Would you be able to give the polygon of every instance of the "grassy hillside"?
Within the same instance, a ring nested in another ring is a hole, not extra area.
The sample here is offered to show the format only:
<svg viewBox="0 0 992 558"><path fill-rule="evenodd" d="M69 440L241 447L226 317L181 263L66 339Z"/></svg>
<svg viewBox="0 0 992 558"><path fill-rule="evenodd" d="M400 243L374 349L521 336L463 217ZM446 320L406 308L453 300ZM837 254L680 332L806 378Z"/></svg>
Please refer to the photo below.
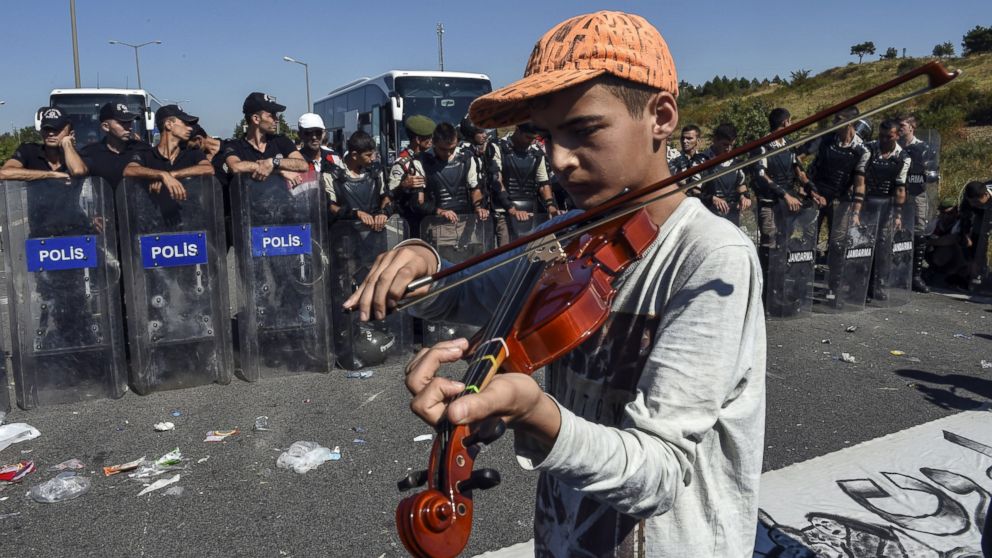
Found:
<svg viewBox="0 0 992 558"><path fill-rule="evenodd" d="M925 126L939 129L943 138L942 155L942 197L950 199L956 195L967 180L992 178L992 136L985 131L992 122L992 53L961 58L946 59L943 64L949 69L961 69L963 74L950 84L901 106L892 112L908 111L916 113ZM694 97L680 104L681 124L695 123L705 130L712 129L729 111L757 107L769 108L780 106L789 109L796 120L891 79L901 73L926 62L926 59L896 59L845 65L825 71L798 84L781 85L773 84L756 88L741 94L718 98L711 96ZM878 104L894 99L920 87L925 81L921 78L876 98Z"/></svg>

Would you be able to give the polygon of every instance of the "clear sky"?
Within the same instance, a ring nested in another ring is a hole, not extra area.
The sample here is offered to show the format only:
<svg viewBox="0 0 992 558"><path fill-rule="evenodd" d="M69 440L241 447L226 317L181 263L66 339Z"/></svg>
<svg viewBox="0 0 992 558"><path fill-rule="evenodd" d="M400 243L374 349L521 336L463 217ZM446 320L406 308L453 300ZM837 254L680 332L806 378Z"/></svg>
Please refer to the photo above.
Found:
<svg viewBox="0 0 992 558"><path fill-rule="evenodd" d="M288 106L286 118L292 124L306 108L304 67L281 60L284 55L309 63L312 97L314 101L341 84L390 69L437 69L436 22L444 22L445 69L488 73L496 88L519 78L534 43L546 29L567 17L600 9L619 9L642 15L660 29L674 54L680 79L699 84L716 75L768 78L802 68L816 72L855 60L849 53L850 45L871 39L881 53L890 45L912 56L929 55L935 44L950 40L959 54L962 35L976 25L992 26L992 0L819 1L637 1L565 2L505 0L371 2L214 0L167 0L163 2L107 0L76 0L82 86L136 87L133 49L107 43L114 39L135 44L156 39L164 43L140 48L142 85L161 99L179 101L213 135L228 136L234 128L245 96L255 90L271 93ZM0 129L32 125L34 110L45 104L52 88L73 87L71 32L68 0L36 0L0 3L2 62Z"/></svg>

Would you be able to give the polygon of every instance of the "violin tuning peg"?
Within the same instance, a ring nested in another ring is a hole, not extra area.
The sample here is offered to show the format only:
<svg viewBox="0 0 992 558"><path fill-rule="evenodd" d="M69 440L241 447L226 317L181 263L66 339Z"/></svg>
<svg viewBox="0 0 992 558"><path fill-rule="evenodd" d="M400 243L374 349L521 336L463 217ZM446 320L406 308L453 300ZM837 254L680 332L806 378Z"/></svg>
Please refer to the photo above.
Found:
<svg viewBox="0 0 992 558"><path fill-rule="evenodd" d="M478 443L489 445L504 434L506 429L506 424L501 418L490 418L479 423L469 435L464 438L463 445L467 448Z"/></svg>
<svg viewBox="0 0 992 558"><path fill-rule="evenodd" d="M421 486L427 483L428 478L428 474L426 470L420 470L409 473L403 480L398 481L397 486L400 491L404 491Z"/></svg>
<svg viewBox="0 0 992 558"><path fill-rule="evenodd" d="M501 477L498 471L491 469L481 469L472 472L470 479L461 482L458 486L459 491L463 493L475 490L485 490L499 485L501 481Z"/></svg>

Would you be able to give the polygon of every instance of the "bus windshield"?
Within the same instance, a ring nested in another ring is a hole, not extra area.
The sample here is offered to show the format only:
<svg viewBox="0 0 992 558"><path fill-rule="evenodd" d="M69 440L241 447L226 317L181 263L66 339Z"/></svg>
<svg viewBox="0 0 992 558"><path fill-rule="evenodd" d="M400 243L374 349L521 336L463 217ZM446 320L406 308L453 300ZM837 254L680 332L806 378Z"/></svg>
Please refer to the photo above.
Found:
<svg viewBox="0 0 992 558"><path fill-rule="evenodd" d="M75 132L77 146L81 147L93 142L102 140L104 134L100 128L99 115L100 108L108 102L125 103L129 110L139 115L132 125L132 131L136 133L144 140L147 136L144 117L145 99L140 95L98 94L68 94L64 95L51 95L51 105L60 109L67 115L73 126Z"/></svg>
<svg viewBox="0 0 992 558"><path fill-rule="evenodd" d="M488 80L473 78L454 78L439 76L405 76L395 78L395 90L403 100L404 106L403 110L404 118L414 115L424 115L438 123L447 122L457 126L467 114L469 106L474 99L491 91L491 85Z"/></svg>

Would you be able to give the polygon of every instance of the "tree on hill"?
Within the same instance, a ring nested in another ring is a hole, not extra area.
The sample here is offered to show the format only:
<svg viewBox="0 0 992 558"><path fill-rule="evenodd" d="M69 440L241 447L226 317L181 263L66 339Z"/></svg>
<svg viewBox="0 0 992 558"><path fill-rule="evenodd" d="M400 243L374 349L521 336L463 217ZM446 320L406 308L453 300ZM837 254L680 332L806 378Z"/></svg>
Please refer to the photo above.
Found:
<svg viewBox="0 0 992 558"><path fill-rule="evenodd" d="M858 56L860 65L864 56L875 54L876 50L874 43L871 41L867 41L862 43L853 45L850 52L851 56Z"/></svg>
<svg viewBox="0 0 992 558"><path fill-rule="evenodd" d="M14 152L21 143L33 142L37 143L43 141L39 132L35 130L33 126L27 126L15 131L15 133L5 133L0 136L0 165L12 156Z"/></svg>
<svg viewBox="0 0 992 558"><path fill-rule="evenodd" d="M979 53L988 52L992 52L992 27L977 26L964 35L962 42L962 52L964 56Z"/></svg>
<svg viewBox="0 0 992 558"><path fill-rule="evenodd" d="M791 81L790 82L791 86L796 86L801 85L809 80L810 70L806 69L800 69L795 71L790 72Z"/></svg>
<svg viewBox="0 0 992 558"><path fill-rule="evenodd" d="M896 59L898 56L898 50L894 47L888 47L885 52L881 57L883 59Z"/></svg>
<svg viewBox="0 0 992 558"><path fill-rule="evenodd" d="M955 54L955 49L953 44L949 41L942 43L935 46L932 53L933 56L942 58L947 57L953 57Z"/></svg>

